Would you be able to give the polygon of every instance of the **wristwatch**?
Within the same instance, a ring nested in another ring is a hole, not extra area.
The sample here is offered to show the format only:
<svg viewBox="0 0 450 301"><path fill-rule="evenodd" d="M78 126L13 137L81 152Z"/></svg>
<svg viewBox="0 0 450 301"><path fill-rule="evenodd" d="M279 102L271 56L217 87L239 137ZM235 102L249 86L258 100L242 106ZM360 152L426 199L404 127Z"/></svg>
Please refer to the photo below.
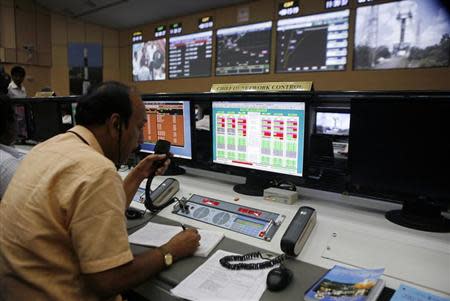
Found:
<svg viewBox="0 0 450 301"><path fill-rule="evenodd" d="M173 263L173 255L166 250L162 247L157 248L157 250L162 254L164 261L164 263L166 267L170 267Z"/></svg>

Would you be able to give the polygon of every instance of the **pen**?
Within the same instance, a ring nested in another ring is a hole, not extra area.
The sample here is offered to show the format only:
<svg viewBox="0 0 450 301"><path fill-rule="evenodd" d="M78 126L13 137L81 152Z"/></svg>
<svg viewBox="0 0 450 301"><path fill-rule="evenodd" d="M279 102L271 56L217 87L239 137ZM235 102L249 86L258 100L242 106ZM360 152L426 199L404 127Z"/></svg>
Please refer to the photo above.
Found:
<svg viewBox="0 0 450 301"><path fill-rule="evenodd" d="M184 224L180 224L181 228L182 226L183 231L187 229L186 228Z"/></svg>

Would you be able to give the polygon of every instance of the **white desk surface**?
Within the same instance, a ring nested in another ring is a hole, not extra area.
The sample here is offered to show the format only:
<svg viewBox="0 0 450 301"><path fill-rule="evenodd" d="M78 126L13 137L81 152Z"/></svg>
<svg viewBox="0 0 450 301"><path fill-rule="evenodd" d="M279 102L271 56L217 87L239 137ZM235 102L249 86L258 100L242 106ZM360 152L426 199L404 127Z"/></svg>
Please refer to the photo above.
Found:
<svg viewBox="0 0 450 301"><path fill-rule="evenodd" d="M247 206L275 212L286 216L285 220L279 228L271 242L264 241L177 215L171 212L173 206L169 206L160 212L160 216L199 228L223 231L228 238L247 243L277 253L281 253L279 243L291 220L300 206L310 206L317 210L317 223L298 259L325 268L330 268L336 264L352 267L367 268L385 267L384 278L388 287L395 289L402 283L419 287L439 295L450 296L450 234L425 232L402 227L389 222L383 217L386 211L400 208L400 205L347 196L299 187L299 202L293 205L288 205L266 201L261 197L244 196L234 192L232 188L235 183L244 183L244 178L200 170L186 168L187 174L180 176L172 176L180 181L180 190L176 196L188 198L192 194L197 194ZM152 185L153 190L167 177L156 177ZM234 201L235 197L239 197L239 201ZM140 186L145 187L145 180Z"/></svg>

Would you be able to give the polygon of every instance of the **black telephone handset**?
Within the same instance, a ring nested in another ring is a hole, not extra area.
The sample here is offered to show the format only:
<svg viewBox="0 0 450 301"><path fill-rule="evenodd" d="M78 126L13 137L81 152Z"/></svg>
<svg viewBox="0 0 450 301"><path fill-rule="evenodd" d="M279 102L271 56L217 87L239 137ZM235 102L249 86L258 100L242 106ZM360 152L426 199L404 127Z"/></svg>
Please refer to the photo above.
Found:
<svg viewBox="0 0 450 301"><path fill-rule="evenodd" d="M147 209L153 212L158 211L166 206L170 203L171 198L163 197L166 193L166 190L172 189L176 193L178 190L179 185L177 180L170 178L167 179L152 193L151 189L151 184L155 174L153 173L149 175L147 180L145 192L145 200L144 204ZM160 139L156 143L154 151L155 154L166 154L166 160L170 157L170 148L171 144L169 141ZM153 163L153 168L155 171L164 165L165 160L161 160ZM159 197L157 201L152 199L152 194L156 197Z"/></svg>

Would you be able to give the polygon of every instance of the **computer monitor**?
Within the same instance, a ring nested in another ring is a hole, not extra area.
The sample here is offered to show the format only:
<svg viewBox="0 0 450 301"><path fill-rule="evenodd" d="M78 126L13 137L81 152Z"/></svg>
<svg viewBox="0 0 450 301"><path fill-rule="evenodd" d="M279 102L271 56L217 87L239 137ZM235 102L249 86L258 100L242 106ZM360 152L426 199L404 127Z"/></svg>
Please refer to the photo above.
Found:
<svg viewBox="0 0 450 301"><path fill-rule="evenodd" d="M156 40L139 43L132 44L132 69L133 81L141 81L162 80L166 80L166 39L160 39Z"/></svg>
<svg viewBox="0 0 450 301"><path fill-rule="evenodd" d="M191 105L189 101L167 100L144 100L147 117L147 122L144 127L143 131L144 137L144 142L141 146L141 152L153 153L157 140L161 139L171 141L171 146L170 151L176 158L187 159L192 159L192 136Z"/></svg>
<svg viewBox="0 0 450 301"><path fill-rule="evenodd" d="M450 194L448 175L450 168L450 140L448 136L450 129L448 118L450 114L450 98L424 97L412 99L356 99L351 102L351 123L349 141L349 159L351 174L350 190L353 194L366 195L391 201L403 203L402 210L388 212L385 218L400 225L420 230L446 232L450 231L450 221L442 216L441 211L449 210Z"/></svg>
<svg viewBox="0 0 450 301"><path fill-rule="evenodd" d="M28 138L29 137L28 124L28 120L26 112L27 109L25 104L16 104L18 103L14 104L14 109L16 121L16 141L21 143L25 142Z"/></svg>
<svg viewBox="0 0 450 301"><path fill-rule="evenodd" d="M349 20L349 10L339 11L279 20L277 24L277 43L276 66L276 72L280 73L291 72L324 71L337 71L346 69L347 59L347 55Z"/></svg>
<svg viewBox="0 0 450 301"><path fill-rule="evenodd" d="M354 62L354 69L358 70L365 69L383 69L406 68L435 67L444 67L449 66L449 52L448 48L450 31L450 12L447 1L439 0L406 0L361 7L357 7L355 37Z"/></svg>
<svg viewBox="0 0 450 301"><path fill-rule="evenodd" d="M212 31L206 31L192 34L172 37L169 40L170 47L169 48L169 78L172 79L192 77L206 77L211 75L212 42Z"/></svg>
<svg viewBox="0 0 450 301"><path fill-rule="evenodd" d="M269 73L270 69L270 61L271 35L272 21L220 29L217 32L217 42L216 75L227 75L254 74Z"/></svg>
<svg viewBox="0 0 450 301"><path fill-rule="evenodd" d="M315 134L320 134L336 136L342 136L344 137L349 135L350 121L350 112L343 112L321 111L317 111L316 114L315 130Z"/></svg>
<svg viewBox="0 0 450 301"><path fill-rule="evenodd" d="M57 101L39 100L35 100L30 102L31 132L30 139L38 142L46 140L54 136L63 132L62 125L62 117L60 107Z"/></svg>
<svg viewBox="0 0 450 301"><path fill-rule="evenodd" d="M261 196L266 184L261 176L265 173L286 175L299 177L303 175L305 128L305 102L301 101L291 102L281 101L239 101L212 101L212 118L213 162L233 167L252 170L259 172L253 174L247 171L247 185L235 186L235 191L245 194Z"/></svg>

